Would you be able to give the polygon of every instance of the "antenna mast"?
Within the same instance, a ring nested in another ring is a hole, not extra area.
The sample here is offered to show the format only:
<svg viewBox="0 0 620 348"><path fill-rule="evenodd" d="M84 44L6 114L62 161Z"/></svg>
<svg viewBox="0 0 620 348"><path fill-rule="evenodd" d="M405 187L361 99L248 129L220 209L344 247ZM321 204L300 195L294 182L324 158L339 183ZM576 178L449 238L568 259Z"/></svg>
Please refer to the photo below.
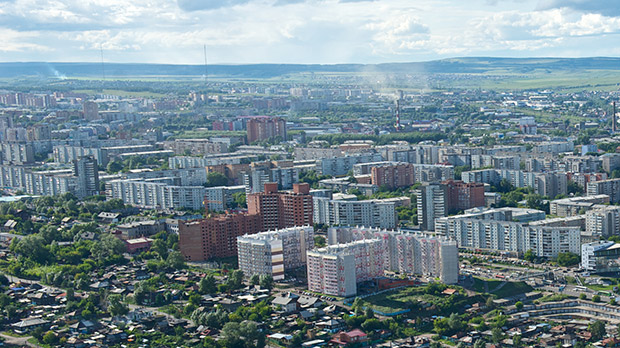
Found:
<svg viewBox="0 0 620 348"><path fill-rule="evenodd" d="M103 47L101 43L100 46L101 61L102 75L102 80L105 80L105 73L104 64Z"/></svg>

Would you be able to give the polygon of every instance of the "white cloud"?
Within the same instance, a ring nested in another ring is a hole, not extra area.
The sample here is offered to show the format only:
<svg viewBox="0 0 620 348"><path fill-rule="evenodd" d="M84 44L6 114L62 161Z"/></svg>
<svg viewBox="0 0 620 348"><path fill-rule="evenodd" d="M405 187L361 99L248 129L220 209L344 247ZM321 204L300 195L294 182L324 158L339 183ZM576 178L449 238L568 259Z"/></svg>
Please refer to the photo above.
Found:
<svg viewBox="0 0 620 348"><path fill-rule="evenodd" d="M545 3L534 0L517 1L475 0L465 2L457 0L433 0L411 4L411 0L350 1L346 0L97 0L0 0L0 24L10 32L3 36L1 60L34 60L93 61L102 46L107 60L173 63L198 63L202 61L202 44L208 44L209 61L220 63L286 62L291 63L336 63L359 62L414 61L461 55L559 55L564 54L599 55L612 54L611 47L615 44L613 34L620 32L620 17L613 17L612 11L597 3L599 10L587 10L595 6L580 0L569 0L567 6L560 6L560 1L550 0ZM45 55L36 54L42 50L48 50Z"/></svg>

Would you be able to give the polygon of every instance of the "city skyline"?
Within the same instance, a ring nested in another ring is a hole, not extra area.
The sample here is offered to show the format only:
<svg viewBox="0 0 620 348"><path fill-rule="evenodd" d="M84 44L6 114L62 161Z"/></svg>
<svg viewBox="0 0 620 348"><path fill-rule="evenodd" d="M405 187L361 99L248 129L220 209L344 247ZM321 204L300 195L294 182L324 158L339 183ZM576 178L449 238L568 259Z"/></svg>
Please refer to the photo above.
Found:
<svg viewBox="0 0 620 348"><path fill-rule="evenodd" d="M100 62L102 58L107 62L130 63L202 64L204 60L203 44L207 44L208 63L219 64L275 63L369 63L423 61L462 56L553 57L617 56L620 51L615 45L620 25L620 12L611 2L574 0L565 1L551 0L510 1L478 0L464 4L453 0L418 2L407 1L305 0L249 0L203 1L179 0L173 3L159 0L128 2L124 0L72 2L53 2L34 0L1 0L0 5L0 33L5 41L0 49L0 61Z"/></svg>

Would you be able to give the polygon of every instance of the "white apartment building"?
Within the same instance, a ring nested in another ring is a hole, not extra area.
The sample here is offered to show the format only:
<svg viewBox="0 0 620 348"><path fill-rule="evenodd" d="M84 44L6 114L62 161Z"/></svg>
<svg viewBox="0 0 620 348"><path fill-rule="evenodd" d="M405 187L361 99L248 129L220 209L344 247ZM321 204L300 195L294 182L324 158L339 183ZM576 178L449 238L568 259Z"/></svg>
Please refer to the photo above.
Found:
<svg viewBox="0 0 620 348"><path fill-rule="evenodd" d="M468 171L462 173L462 180L466 183L475 182L493 184L497 184L504 178L515 187L519 188L524 187L532 187L537 194L552 197L562 194L567 194L567 177L565 173L551 173L529 172L518 170L496 169L483 169L485 170Z"/></svg>
<svg viewBox="0 0 620 348"><path fill-rule="evenodd" d="M424 185L415 191L417 207L418 223L422 230L435 230L435 219L437 218L446 216L447 212L445 187L438 183L436 184L432 184Z"/></svg>
<svg viewBox="0 0 620 348"><path fill-rule="evenodd" d="M601 194L595 195L580 197L572 197L550 201L550 213L558 216L565 217L569 216L580 215L589 210L596 208L598 204L610 203L610 199L608 195Z"/></svg>
<svg viewBox="0 0 620 348"><path fill-rule="evenodd" d="M366 240L354 241L349 243L333 245L324 248L307 251L307 268L308 290L334 296L350 297L357 293L357 283L374 279L384 275L384 250L381 240Z"/></svg>
<svg viewBox="0 0 620 348"><path fill-rule="evenodd" d="M306 266L306 252L314 248L314 229L310 226L303 226L265 232L237 237L238 256L239 268L244 274L247 277L266 274L272 275L274 280L280 280L284 279L284 271Z"/></svg>
<svg viewBox="0 0 620 348"><path fill-rule="evenodd" d="M604 241L598 241L591 243L583 244L581 247L581 262L580 264L582 269L592 272L596 269L596 265L594 257L594 252L598 250L602 250L610 246L615 244L614 242Z"/></svg>
<svg viewBox="0 0 620 348"><path fill-rule="evenodd" d="M106 185L106 194L109 199L121 199L124 203L146 208L161 209L166 209L189 208L196 210L203 209L206 192L206 188L202 186L178 186L167 183L136 180L111 180Z"/></svg>
<svg viewBox="0 0 620 348"><path fill-rule="evenodd" d="M620 206L608 206L600 205L595 209L587 211L585 215L586 223L586 234L604 237L608 237L614 235L620 235Z"/></svg>
<svg viewBox="0 0 620 348"><path fill-rule="evenodd" d="M441 231L444 235L457 241L459 247L465 248L482 249L519 253L523 253L531 249L536 256L552 258L563 252L580 253L581 228L577 226L550 226L542 224L533 223L529 225L517 222L482 219L463 218L456 216L441 220Z"/></svg>
<svg viewBox="0 0 620 348"><path fill-rule="evenodd" d="M328 244L333 245L362 240L381 240L382 247L385 251L383 263L385 271L396 271L401 273L422 275L439 278L443 282L447 284L457 283L459 270L458 261L458 249L456 241L440 238L425 234L404 232L362 227L333 227L328 229Z"/></svg>
<svg viewBox="0 0 620 348"><path fill-rule="evenodd" d="M245 192L245 186L241 185L236 186L227 186L209 187L205 189L205 203L206 207L209 211L216 212L221 212L225 210L229 207L233 200L233 194L241 192Z"/></svg>
<svg viewBox="0 0 620 348"><path fill-rule="evenodd" d="M317 160L317 166L323 175L339 176L347 174L349 170L352 170L354 165L359 163L376 162L383 161L383 157L379 154L375 153L370 153L368 154L362 154L354 156L350 156L326 158Z"/></svg>
<svg viewBox="0 0 620 348"><path fill-rule="evenodd" d="M314 207L313 214L313 221L317 223L340 226L355 226L357 225L393 229L397 227L398 220L396 210L397 202L389 200L366 200L358 201L332 200L328 198L314 197L313 200Z"/></svg>

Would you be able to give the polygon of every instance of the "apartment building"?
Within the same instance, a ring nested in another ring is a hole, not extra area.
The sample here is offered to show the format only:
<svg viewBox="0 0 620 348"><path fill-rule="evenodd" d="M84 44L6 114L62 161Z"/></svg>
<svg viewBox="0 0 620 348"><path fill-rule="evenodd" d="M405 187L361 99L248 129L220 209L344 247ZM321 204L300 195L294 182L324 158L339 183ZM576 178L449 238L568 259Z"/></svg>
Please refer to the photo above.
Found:
<svg viewBox="0 0 620 348"><path fill-rule="evenodd" d="M317 166L322 175L339 176L346 175L351 169L352 171L354 165L360 163L377 162L384 161L381 155L377 153L366 153L362 154L342 157L325 158L317 160Z"/></svg>
<svg viewBox="0 0 620 348"><path fill-rule="evenodd" d="M383 266L384 270L410 274L422 275L439 278L443 283L452 284L458 282L458 250L456 241L436 237L426 234L387 230L363 227L333 227L328 229L328 245L336 245L349 243L353 241L374 240L381 241L384 252Z"/></svg>
<svg viewBox="0 0 620 348"><path fill-rule="evenodd" d="M246 122L247 138L248 143L252 143L257 141L261 141L276 137L281 137L282 141L287 139L286 122L283 118L277 117L259 116L248 117Z"/></svg>
<svg viewBox="0 0 620 348"><path fill-rule="evenodd" d="M176 154L208 155L209 154L220 154L228 151L228 146L223 142L214 142L209 139L176 139L173 141L163 141L163 148L166 150L172 150Z"/></svg>
<svg viewBox="0 0 620 348"><path fill-rule="evenodd" d="M338 226L365 226L392 229L396 228L398 223L398 216L396 212L396 208L398 203L392 200L361 200L363 201L334 200L326 198L315 197L313 201L314 206L313 219L315 223Z"/></svg>
<svg viewBox="0 0 620 348"><path fill-rule="evenodd" d="M207 194L207 188L200 186L179 186L174 184L174 180L169 178L145 180L137 179L121 180L112 180L106 183L106 195L108 199L121 199L124 203L140 207L155 209L171 209L188 208L196 210L201 210L204 206L205 198ZM219 207L218 203L214 201L214 205Z"/></svg>
<svg viewBox="0 0 620 348"><path fill-rule="evenodd" d="M369 281L384 275L384 252L383 243L378 240L360 240L344 244L332 245L324 248L307 251L307 268L308 290L334 296L350 297L356 295L358 282Z"/></svg>
<svg viewBox="0 0 620 348"><path fill-rule="evenodd" d="M535 223L526 224L518 222L493 220L454 216L446 219L441 219L441 230L444 235L457 241L459 247L466 248L513 252L519 254L531 250L538 256L551 258L555 257L561 252L568 252L579 253L581 238L581 228L577 226L567 226L539 225Z"/></svg>
<svg viewBox="0 0 620 348"><path fill-rule="evenodd" d="M567 175L564 173L546 173L526 172L518 170L508 170L487 169L483 170L462 172L462 180L466 183L471 183L475 182L496 185L504 179L511 183L515 187L532 187L536 193L544 196L555 197L558 195L567 194Z"/></svg>
<svg viewBox="0 0 620 348"><path fill-rule="evenodd" d="M6 142L2 142L0 145L0 151L2 163L6 165L10 164L17 165L21 165L30 164L34 163L34 149L31 143Z"/></svg>
<svg viewBox="0 0 620 348"><path fill-rule="evenodd" d="M611 179L593 182L588 182L586 192L588 196L599 195L601 194L608 195L611 203L620 203L620 178L616 179Z"/></svg>
<svg viewBox="0 0 620 348"><path fill-rule="evenodd" d="M214 212L222 212L229 208L234 199L233 195L236 193L240 193L245 192L245 186L241 185L236 186L223 186L211 187L205 188L205 196L204 200L205 204L205 208L209 211Z"/></svg>
<svg viewBox="0 0 620 348"><path fill-rule="evenodd" d="M437 218L446 216L448 211L446 204L446 186L440 184L440 183L424 184L415 191L417 205L418 223L422 231L429 230L435 230L435 219Z"/></svg>
<svg viewBox="0 0 620 348"><path fill-rule="evenodd" d="M587 211L595 208L599 205L605 204L610 202L610 198L608 195L601 194L595 195L579 197L572 197L550 201L550 214L565 217L584 214Z"/></svg>
<svg viewBox="0 0 620 348"><path fill-rule="evenodd" d="M311 187L306 183L293 184L293 192L278 192L278 185L275 183L266 183L264 186L264 192L248 194L247 198L248 210L250 214L261 214L263 221L263 227L267 230L273 230L296 226L304 226L313 224L313 198L309 193Z"/></svg>
<svg viewBox="0 0 620 348"><path fill-rule="evenodd" d="M586 233L590 235L602 237L608 237L614 235L620 235L620 206L609 206L601 205L592 210L588 210L585 215Z"/></svg>
<svg viewBox="0 0 620 348"><path fill-rule="evenodd" d="M179 247L181 252L187 261L203 261L215 258L231 257L237 255L237 237L241 236L254 234L263 230L261 216L256 214L227 214L204 219L193 220L189 221L179 221Z"/></svg>
<svg viewBox="0 0 620 348"><path fill-rule="evenodd" d="M237 244L239 269L243 271L244 275L248 277L265 274L272 275L274 280L283 280L285 272L302 267L306 265L306 251L314 249L314 228L311 226L301 226L272 231L262 232L256 234L237 237Z"/></svg>

